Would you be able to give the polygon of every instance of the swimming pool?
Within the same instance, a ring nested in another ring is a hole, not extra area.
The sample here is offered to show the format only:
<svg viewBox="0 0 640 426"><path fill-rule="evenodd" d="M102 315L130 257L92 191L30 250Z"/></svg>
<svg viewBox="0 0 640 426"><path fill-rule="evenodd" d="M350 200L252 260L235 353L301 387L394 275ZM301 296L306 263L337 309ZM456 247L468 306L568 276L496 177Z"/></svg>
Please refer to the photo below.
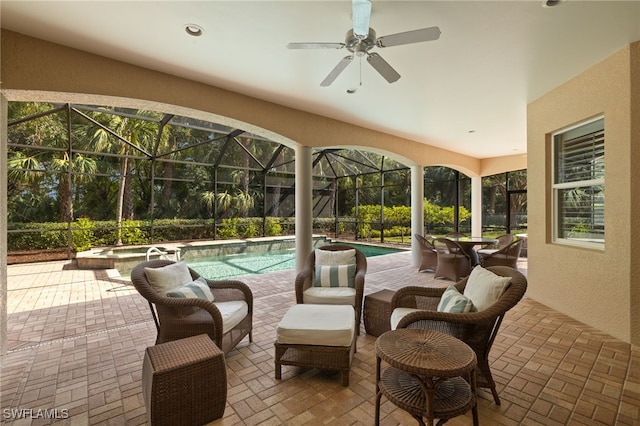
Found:
<svg viewBox="0 0 640 426"><path fill-rule="evenodd" d="M223 256L215 256L203 258L184 259L190 267L201 275L210 279L226 279L245 275L262 274L275 271L295 269L295 248L290 249L270 251L232 254ZM352 246L359 249L368 257L376 256L406 251L400 248L386 247L348 243Z"/></svg>

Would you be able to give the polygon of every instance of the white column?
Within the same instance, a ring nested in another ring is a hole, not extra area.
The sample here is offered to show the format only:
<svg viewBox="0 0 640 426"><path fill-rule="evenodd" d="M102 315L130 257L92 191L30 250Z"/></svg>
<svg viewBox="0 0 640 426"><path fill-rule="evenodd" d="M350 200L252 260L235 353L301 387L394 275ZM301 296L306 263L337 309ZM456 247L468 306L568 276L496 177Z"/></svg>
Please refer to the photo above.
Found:
<svg viewBox="0 0 640 426"><path fill-rule="evenodd" d="M0 237L0 340L0 366L7 351L7 249L7 149L7 110L8 104L7 100L4 96L0 95Z"/></svg>
<svg viewBox="0 0 640 426"><path fill-rule="evenodd" d="M418 241L412 235L416 233L423 235L424 233L424 168L421 166L411 166L411 227L412 231L411 236L412 265L417 268L420 264L420 250Z"/></svg>
<svg viewBox="0 0 640 426"><path fill-rule="evenodd" d="M295 150L295 226L296 268L297 272L301 272L304 266L305 261L312 249L313 245L313 232L312 221L313 217L312 200L312 149L298 144Z"/></svg>
<svg viewBox="0 0 640 426"><path fill-rule="evenodd" d="M482 177L471 177L471 211L472 215L471 224L471 235L474 236L478 236L478 237L482 235Z"/></svg>

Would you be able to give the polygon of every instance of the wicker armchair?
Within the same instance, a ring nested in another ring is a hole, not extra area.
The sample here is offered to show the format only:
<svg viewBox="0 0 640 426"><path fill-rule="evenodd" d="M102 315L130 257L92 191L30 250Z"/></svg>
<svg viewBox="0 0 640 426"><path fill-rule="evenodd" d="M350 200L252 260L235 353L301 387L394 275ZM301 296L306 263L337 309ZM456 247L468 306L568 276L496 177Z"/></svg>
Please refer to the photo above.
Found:
<svg viewBox="0 0 640 426"><path fill-rule="evenodd" d="M197 298L178 298L168 297L155 290L151 285L144 272L144 268L158 268L175 263L169 260L152 260L138 265L131 271L131 280L138 292L148 301L157 330L156 344L167 342L201 334L207 334L216 345L226 354L238 344L245 336L249 335L249 341L253 342L252 333L253 296L248 286L242 282L232 280L218 281L206 280L215 298L214 302ZM245 301L249 312L237 325L223 333L224 327L222 314L216 305L220 302ZM189 272L194 280L198 278L199 274L189 268Z"/></svg>
<svg viewBox="0 0 640 426"><path fill-rule="evenodd" d="M419 234L415 234L415 239L419 242L420 246L420 256L421 260L418 272L421 272L427 270L435 271L437 264L437 252L435 247L431 241L431 238L428 239Z"/></svg>
<svg viewBox="0 0 640 426"><path fill-rule="evenodd" d="M437 251L437 265L435 273L435 278L444 277L457 282L462 277L468 276L471 270L471 266L472 262L469 256L458 243L446 238L437 238L433 241Z"/></svg>
<svg viewBox="0 0 640 426"><path fill-rule="evenodd" d="M399 289L392 298L391 308L409 308L420 309L406 315L400 319L396 328L422 328L442 332L453 336L463 341L476 352L478 364L478 386L490 389L496 404L500 406L500 401L489 365L489 353L505 314L510 309L518 303L524 295L527 287L527 281L524 275L512 268L500 266L486 268L499 276L508 276L512 278L511 282L497 301L482 311L470 313L453 313L437 312L437 307L445 288L432 288L412 286ZM454 285L462 294L467 282L467 277Z"/></svg>
<svg viewBox="0 0 640 426"><path fill-rule="evenodd" d="M485 255L489 255L497 251L506 247L513 242L514 242L515 238L512 234L503 234L497 238L497 243L490 246L487 246L476 251L479 256Z"/></svg>
<svg viewBox="0 0 640 426"><path fill-rule="evenodd" d="M351 304L355 310L355 321L357 334L359 335L364 294L364 288L367 263L365 255L359 250L349 245L335 244L320 247L321 250L337 251L355 249L356 257L355 280L355 296ZM295 282L296 302L299 304L305 303L305 292L313 286L315 275L315 249L308 256L303 269L296 277ZM325 303L316 299L312 303ZM327 300L327 304L336 303L331 300Z"/></svg>
<svg viewBox="0 0 640 426"><path fill-rule="evenodd" d="M480 258L480 262L483 267L494 266L507 266L516 269L522 246L524 240L519 239L511 243L505 247L492 253L486 254L481 254Z"/></svg>

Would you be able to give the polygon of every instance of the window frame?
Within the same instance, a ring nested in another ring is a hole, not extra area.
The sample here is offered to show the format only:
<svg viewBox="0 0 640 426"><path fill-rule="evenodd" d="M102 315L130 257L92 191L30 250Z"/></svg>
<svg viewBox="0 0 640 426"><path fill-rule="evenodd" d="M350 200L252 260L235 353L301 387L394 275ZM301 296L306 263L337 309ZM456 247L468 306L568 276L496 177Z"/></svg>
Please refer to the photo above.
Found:
<svg viewBox="0 0 640 426"><path fill-rule="evenodd" d="M558 183L558 152L557 144L563 141L559 138L568 133L584 127L584 134L574 136L569 140L578 138L601 130L603 134L603 157L606 150L606 144L605 123L604 116L599 116L562 129L551 134L551 158L552 156L551 191L552 225L552 242L554 243L576 247L594 249L604 251L605 247L606 234L604 226L605 221L604 217L606 213L606 199L603 195L604 200L603 217L603 239L599 241L580 240L575 238L569 238L561 236L560 215L560 208L562 204L559 201L560 192L565 189L601 186L603 194L605 193L605 186L606 164L603 158L603 172L602 177L591 179L571 181ZM599 121L603 122L601 126L595 124ZM597 126L598 128L588 128L591 126Z"/></svg>

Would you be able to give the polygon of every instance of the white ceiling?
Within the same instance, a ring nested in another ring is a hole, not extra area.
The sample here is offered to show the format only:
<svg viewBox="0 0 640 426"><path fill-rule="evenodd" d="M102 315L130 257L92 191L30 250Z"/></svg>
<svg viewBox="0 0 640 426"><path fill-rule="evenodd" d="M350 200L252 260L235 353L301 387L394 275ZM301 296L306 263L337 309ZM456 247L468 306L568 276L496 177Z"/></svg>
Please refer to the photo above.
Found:
<svg viewBox="0 0 640 426"><path fill-rule="evenodd" d="M526 153L526 104L640 37L640 1L564 1L554 7L542 7L542 1L373 1L371 25L380 36L437 25L443 33L438 41L374 49L402 75L401 80L389 85L366 61L355 60L330 87L322 88L319 84L348 51L344 50L286 50L287 42L342 42L351 25L351 1L69 1L1 1L1 27L11 30L160 71L218 86L226 89L481 158ZM186 36L184 24L197 24L206 31L201 38ZM355 95L345 92L356 87Z"/></svg>

